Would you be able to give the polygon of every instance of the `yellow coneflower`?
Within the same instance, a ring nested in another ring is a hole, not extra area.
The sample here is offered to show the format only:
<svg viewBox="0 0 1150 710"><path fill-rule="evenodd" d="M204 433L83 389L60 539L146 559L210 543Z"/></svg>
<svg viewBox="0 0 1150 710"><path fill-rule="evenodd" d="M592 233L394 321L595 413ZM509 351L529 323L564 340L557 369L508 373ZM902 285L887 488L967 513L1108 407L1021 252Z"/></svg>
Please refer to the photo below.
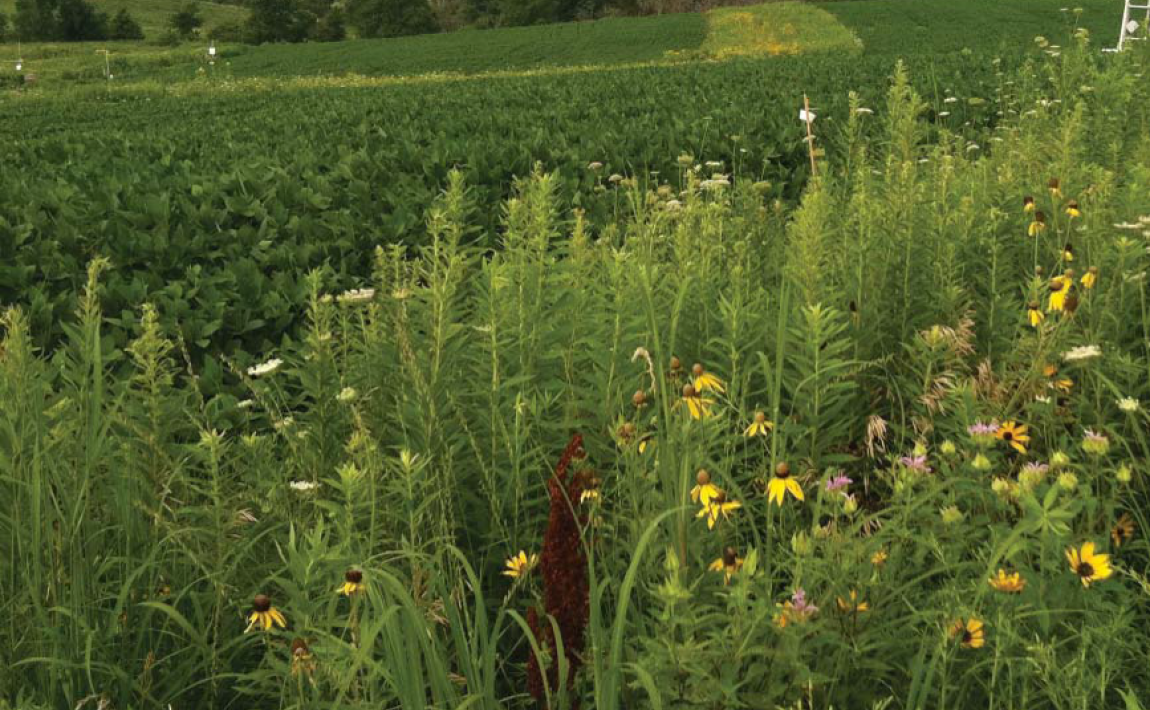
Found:
<svg viewBox="0 0 1150 710"><path fill-rule="evenodd" d="M706 371L701 364L695 363L692 368L693 380L692 384L696 391L700 393L708 391L712 391L720 393L725 393L725 385L721 379Z"/></svg>
<svg viewBox="0 0 1150 710"><path fill-rule="evenodd" d="M713 405L713 401L700 396L698 392L692 384L683 385L682 392L682 397L680 403L685 404L691 417L697 420L708 418L713 415L711 409Z"/></svg>
<svg viewBox="0 0 1150 710"><path fill-rule="evenodd" d="M1092 542L1086 542L1079 548L1072 547L1066 550L1066 556L1072 570L1080 579L1084 587L1088 587L1095 582L1107 579L1114 573L1110 564L1109 555L1095 553L1096 545Z"/></svg>
<svg viewBox="0 0 1150 710"><path fill-rule="evenodd" d="M1060 189L1060 180L1057 178L1051 178L1048 184L1049 189L1053 197L1058 198L1062 198L1062 193Z"/></svg>
<svg viewBox="0 0 1150 710"><path fill-rule="evenodd" d="M701 502L703 505L707 505L714 499L723 493L721 489L714 485L708 471L704 469L700 469L697 473L696 478L696 484L692 489L690 493L692 501L697 503Z"/></svg>
<svg viewBox="0 0 1150 710"><path fill-rule="evenodd" d="M1034 213L1034 218L1028 228L1028 235L1031 237L1037 237L1046 227L1046 217L1044 212L1039 210Z"/></svg>
<svg viewBox="0 0 1150 710"><path fill-rule="evenodd" d="M1044 373L1046 377L1050 379L1049 386L1058 390L1064 393L1070 393L1073 388L1074 382L1068 378L1058 378L1058 366L1051 364L1047 364L1044 368Z"/></svg>
<svg viewBox="0 0 1150 710"><path fill-rule="evenodd" d="M841 596L836 598L837 606L841 612L855 614L865 612L869 610L869 604L865 600L860 602L858 599L858 593L856 589L851 589L846 600Z"/></svg>
<svg viewBox="0 0 1150 710"><path fill-rule="evenodd" d="M286 618L277 608L271 605L271 600L267 595L259 594L253 599L253 609L249 617L249 624L244 633L246 633L256 628L269 632L276 625L286 629Z"/></svg>
<svg viewBox="0 0 1150 710"><path fill-rule="evenodd" d="M507 559L505 563L506 568L503 575L516 579L522 578L530 573L538 563L539 559L538 554L533 553L529 555L524 551L521 550L518 554Z"/></svg>
<svg viewBox="0 0 1150 710"><path fill-rule="evenodd" d="M1024 213L1029 213L1033 212L1036 208L1036 204L1034 198L1031 196L1025 196L1023 199L1023 203Z"/></svg>
<svg viewBox="0 0 1150 710"><path fill-rule="evenodd" d="M708 568L711 571L725 573L724 584L728 584L733 575L740 570L744 562L743 558L738 558L736 548L729 546L725 548L722 556L711 563Z"/></svg>
<svg viewBox="0 0 1150 710"><path fill-rule="evenodd" d="M1072 200L1067 203L1066 209L1066 213L1071 219L1076 218L1081 216L1081 210L1077 201Z"/></svg>
<svg viewBox="0 0 1150 710"><path fill-rule="evenodd" d="M1027 307L1027 314L1028 320L1031 326L1036 328L1044 321L1044 314L1040 309L1039 302L1031 301Z"/></svg>
<svg viewBox="0 0 1150 710"><path fill-rule="evenodd" d="M788 492L798 501L804 501L805 497L801 486L792 478L789 465L781 461L776 467L775 475L768 484L767 490L768 500L781 507Z"/></svg>
<svg viewBox="0 0 1150 710"><path fill-rule="evenodd" d="M752 422L745 430L746 437L766 436L774 427L773 423L768 420L764 412L758 411L754 414Z"/></svg>
<svg viewBox="0 0 1150 710"><path fill-rule="evenodd" d="M306 676L310 678L316 669L316 663L308 645L304 639L300 638L295 638L291 644L291 676Z"/></svg>
<svg viewBox="0 0 1150 710"><path fill-rule="evenodd" d="M702 509L697 514L697 518L706 518L708 529L713 529L720 516L725 519L729 519L729 514L733 511L741 508L741 503L738 501L727 501L725 493L720 491L718 495L712 499L709 503L703 505Z"/></svg>
<svg viewBox="0 0 1150 710"><path fill-rule="evenodd" d="M988 579L988 583L997 591L1008 593L1019 593L1026 587L1026 580L1021 577L1020 573L1016 572L1009 574L1003 569L999 569L997 575Z"/></svg>
<svg viewBox="0 0 1150 710"><path fill-rule="evenodd" d="M1115 548L1119 548L1126 542L1133 538L1136 528L1135 524L1129 513L1123 513L1115 523L1111 530L1111 538L1114 544Z"/></svg>
<svg viewBox="0 0 1150 710"><path fill-rule="evenodd" d="M340 594L348 597L361 593L367 588L363 581L363 575L361 571L356 569L350 569L345 574L345 581L337 591Z"/></svg>
<svg viewBox="0 0 1150 710"><path fill-rule="evenodd" d="M1061 311L1065 310L1067 297L1070 291L1072 283L1072 279L1064 274L1051 279L1048 285L1050 293L1048 305L1048 311Z"/></svg>
<svg viewBox="0 0 1150 710"><path fill-rule="evenodd" d="M872 564L877 567L882 567L890 557L885 549L879 549L872 555L870 560Z"/></svg>
<svg viewBox="0 0 1150 710"><path fill-rule="evenodd" d="M1024 454L1027 452L1026 444L1030 442L1027 425L1017 423L1013 421L1006 421L1001 424L997 430L995 437L1006 442L1019 453Z"/></svg>
<svg viewBox="0 0 1150 710"><path fill-rule="evenodd" d="M950 634L952 638L959 639L962 647L970 649L982 648L985 644L985 630L983 622L975 618L961 619L954 620L950 627Z"/></svg>
<svg viewBox="0 0 1150 710"><path fill-rule="evenodd" d="M1072 244L1066 243L1062 251L1062 259L1066 262L1073 262L1075 257Z"/></svg>
<svg viewBox="0 0 1150 710"><path fill-rule="evenodd" d="M1097 266L1091 266L1081 280L1081 283L1084 288L1088 290L1093 288L1096 283L1099 270Z"/></svg>

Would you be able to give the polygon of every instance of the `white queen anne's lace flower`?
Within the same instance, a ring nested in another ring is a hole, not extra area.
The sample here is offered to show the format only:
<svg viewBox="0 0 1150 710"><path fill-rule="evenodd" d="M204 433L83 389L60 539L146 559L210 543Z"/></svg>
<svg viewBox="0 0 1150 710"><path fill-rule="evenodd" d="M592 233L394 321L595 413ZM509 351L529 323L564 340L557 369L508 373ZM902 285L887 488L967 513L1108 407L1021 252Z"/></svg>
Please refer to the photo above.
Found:
<svg viewBox="0 0 1150 710"><path fill-rule="evenodd" d="M292 481L289 485L293 490L306 493L314 490L318 487L317 483L309 481Z"/></svg>
<svg viewBox="0 0 1150 710"><path fill-rule="evenodd" d="M1086 345L1073 348L1062 355L1063 360L1067 362L1082 361L1102 356L1102 352L1099 346L1095 345Z"/></svg>
<svg viewBox="0 0 1150 710"><path fill-rule="evenodd" d="M275 372L283 363L282 359L275 358L248 368L247 374L252 377L260 377Z"/></svg>

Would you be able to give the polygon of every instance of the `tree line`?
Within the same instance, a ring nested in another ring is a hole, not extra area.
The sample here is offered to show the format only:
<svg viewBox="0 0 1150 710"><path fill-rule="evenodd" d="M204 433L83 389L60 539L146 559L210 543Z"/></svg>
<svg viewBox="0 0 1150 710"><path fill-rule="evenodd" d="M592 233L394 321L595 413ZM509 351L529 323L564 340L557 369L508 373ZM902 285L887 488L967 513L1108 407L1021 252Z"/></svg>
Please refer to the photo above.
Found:
<svg viewBox="0 0 1150 710"><path fill-rule="evenodd" d="M762 0L242 0L231 3L246 6L251 13L247 23L213 27L212 38L255 43L276 42L333 41L343 40L351 33L363 39L450 31L467 27L498 27L585 20L608 16L622 16L705 10L712 6ZM80 41L144 39L140 24L123 8L113 16L98 10L89 0L18 0L11 23L0 13L0 37L28 41ZM189 2L170 17L165 40L176 41L197 36L205 22L195 2Z"/></svg>

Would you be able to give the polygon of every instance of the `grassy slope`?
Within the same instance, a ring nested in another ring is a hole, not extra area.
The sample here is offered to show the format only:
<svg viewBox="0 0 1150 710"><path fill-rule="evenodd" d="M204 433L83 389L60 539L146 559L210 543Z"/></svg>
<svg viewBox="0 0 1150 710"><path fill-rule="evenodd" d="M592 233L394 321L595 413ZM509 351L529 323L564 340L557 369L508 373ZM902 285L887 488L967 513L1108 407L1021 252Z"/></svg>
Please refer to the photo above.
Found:
<svg viewBox="0 0 1150 710"><path fill-rule="evenodd" d="M154 39L165 31L170 18L187 0L91 0L97 7L111 16L123 8L127 9L143 27L147 38ZM247 16L247 11L236 5L199 1L198 5L205 22L205 29L234 22L242 22ZM0 0L0 12L11 18L15 7L15 0Z"/></svg>
<svg viewBox="0 0 1150 710"><path fill-rule="evenodd" d="M1089 30L1097 46L1112 46L1116 41L1122 10L1122 0L950 0L860 0L856 2L828 2L819 4L862 39L865 52L899 54L960 51L964 49L996 49L1000 46L1024 46L1039 35L1055 38L1065 37L1075 22ZM1084 10L1079 18L1060 9L1067 7L1080 7Z"/></svg>
<svg viewBox="0 0 1150 710"><path fill-rule="evenodd" d="M703 50L713 57L751 56L791 54L814 51L853 51L859 48L859 40L831 14L808 3L790 2L776 2L757 6L721 8L708 13L708 36Z"/></svg>

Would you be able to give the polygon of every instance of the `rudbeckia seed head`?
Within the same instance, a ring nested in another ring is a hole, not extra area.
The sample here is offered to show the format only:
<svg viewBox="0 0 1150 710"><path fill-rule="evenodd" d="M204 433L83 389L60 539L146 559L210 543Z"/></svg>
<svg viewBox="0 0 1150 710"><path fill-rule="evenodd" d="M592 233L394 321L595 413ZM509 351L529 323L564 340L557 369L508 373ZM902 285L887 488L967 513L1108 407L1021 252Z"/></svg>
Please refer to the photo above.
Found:
<svg viewBox="0 0 1150 710"><path fill-rule="evenodd" d="M1045 212L1041 211L1035 211L1035 221L1041 224L1045 224L1046 220Z"/></svg>
<svg viewBox="0 0 1150 710"><path fill-rule="evenodd" d="M1060 189L1060 179L1055 177L1050 179L1048 184L1049 190L1055 191Z"/></svg>
<svg viewBox="0 0 1150 710"><path fill-rule="evenodd" d="M1093 266L1089 267L1088 272L1091 274L1097 275L1099 272L1099 268L1096 266Z"/></svg>
<svg viewBox="0 0 1150 710"><path fill-rule="evenodd" d="M632 398L633 405L636 407L643 407L646 403L647 396L644 390L640 389L635 392Z"/></svg>
<svg viewBox="0 0 1150 710"><path fill-rule="evenodd" d="M703 375L705 371L703 366L699 363L695 363L692 367L692 372L694 376L699 377Z"/></svg>
<svg viewBox="0 0 1150 710"><path fill-rule="evenodd" d="M681 367L681 362L679 358L673 356L670 362L670 366L673 371L678 371Z"/></svg>
<svg viewBox="0 0 1150 710"><path fill-rule="evenodd" d="M296 637L291 644L291 651L293 655L306 655L309 651L308 645L304 639Z"/></svg>
<svg viewBox="0 0 1150 710"><path fill-rule="evenodd" d="M691 398L696 396L696 391L693 385L687 384L682 387L682 396L685 398Z"/></svg>
<svg viewBox="0 0 1150 710"><path fill-rule="evenodd" d="M626 422L621 426L620 430L620 434L624 437L629 438L635 434L636 428L634 424L630 422Z"/></svg>
<svg viewBox="0 0 1150 710"><path fill-rule="evenodd" d="M725 566L732 567L736 565L737 561L737 550L732 546L726 546L723 552L723 562Z"/></svg>
<svg viewBox="0 0 1150 710"><path fill-rule="evenodd" d="M1039 308L1039 304L1034 301L1032 301L1028 303L1028 309L1032 310L1036 310Z"/></svg>
<svg viewBox="0 0 1150 710"><path fill-rule="evenodd" d="M754 422L759 424L763 424L768 420L764 412L760 411L756 411L754 417Z"/></svg>
<svg viewBox="0 0 1150 710"><path fill-rule="evenodd" d="M362 582L363 576L362 572L357 569L350 569L345 574L345 581L354 584L358 584Z"/></svg>
<svg viewBox="0 0 1150 710"><path fill-rule="evenodd" d="M776 467L775 473L777 478L787 478L790 474L790 469L789 465L785 462L779 462Z"/></svg>
<svg viewBox="0 0 1150 710"><path fill-rule="evenodd" d="M1033 205L1035 201L1032 196L1025 196L1023 199L1023 203L1024 207L1027 206Z"/></svg>
<svg viewBox="0 0 1150 710"><path fill-rule="evenodd" d="M711 481L711 477L708 471L704 469L700 469L697 473L696 477L696 481L699 486L704 486L708 485Z"/></svg>
<svg viewBox="0 0 1150 710"><path fill-rule="evenodd" d="M1067 279L1073 279L1076 273L1074 269L1070 268L1065 270L1064 275ZM1069 245L1066 246L1069 248Z"/></svg>
<svg viewBox="0 0 1150 710"><path fill-rule="evenodd" d="M1035 273L1038 277L1042 277L1044 275L1045 271L1044 267L1040 265L1035 268Z"/></svg>
<svg viewBox="0 0 1150 710"><path fill-rule="evenodd" d="M1061 290L1062 286L1062 282L1057 279L1051 279L1048 284L1049 290L1053 292L1057 292Z"/></svg>
<svg viewBox="0 0 1150 710"><path fill-rule="evenodd" d="M259 594L254 597L253 606L254 611L259 612L267 612L271 607L271 600L267 595Z"/></svg>

